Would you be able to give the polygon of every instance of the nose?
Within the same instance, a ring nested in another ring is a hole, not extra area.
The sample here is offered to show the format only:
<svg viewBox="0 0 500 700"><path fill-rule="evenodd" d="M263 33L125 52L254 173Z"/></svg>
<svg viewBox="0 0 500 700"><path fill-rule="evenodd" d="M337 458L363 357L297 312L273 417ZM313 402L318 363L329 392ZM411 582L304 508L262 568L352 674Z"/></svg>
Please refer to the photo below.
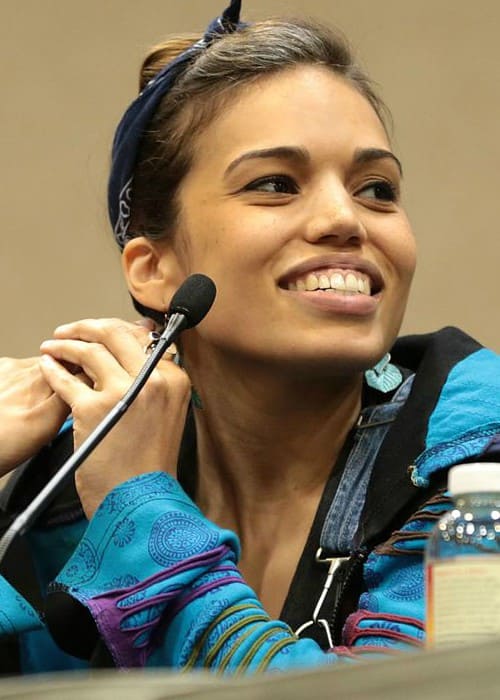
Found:
<svg viewBox="0 0 500 700"><path fill-rule="evenodd" d="M338 246L358 246L366 240L367 233L360 215L359 209L352 196L342 183L336 180L318 190L312 199L304 236L309 242L316 243L323 242Z"/></svg>

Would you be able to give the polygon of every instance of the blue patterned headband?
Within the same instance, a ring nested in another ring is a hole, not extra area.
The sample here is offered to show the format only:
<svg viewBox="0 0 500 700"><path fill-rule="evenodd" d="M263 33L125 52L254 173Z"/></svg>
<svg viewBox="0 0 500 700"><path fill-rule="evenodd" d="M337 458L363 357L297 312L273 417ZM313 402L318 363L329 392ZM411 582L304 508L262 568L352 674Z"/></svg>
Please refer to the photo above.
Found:
<svg viewBox="0 0 500 700"><path fill-rule="evenodd" d="M118 125L113 142L111 170L108 185L108 212L118 246L122 249L127 241L127 233L130 221L133 177L137 157L142 137L162 98L172 87L188 62L203 49L208 47L218 36L236 31L246 25L240 22L241 0L231 0L230 4L221 15L211 22L202 39L191 46L160 70L129 107Z"/></svg>

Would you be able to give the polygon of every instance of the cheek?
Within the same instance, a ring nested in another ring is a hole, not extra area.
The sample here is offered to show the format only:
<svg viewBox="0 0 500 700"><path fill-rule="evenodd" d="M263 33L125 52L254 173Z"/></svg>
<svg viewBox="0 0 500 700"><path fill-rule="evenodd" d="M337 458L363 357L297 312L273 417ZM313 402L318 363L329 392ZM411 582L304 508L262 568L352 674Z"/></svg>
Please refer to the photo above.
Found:
<svg viewBox="0 0 500 700"><path fill-rule="evenodd" d="M409 287L416 267L416 244L414 236L408 221L405 217L399 226L393 226L384 238L386 242L385 249L386 258L390 261L398 279L403 283Z"/></svg>
<svg viewBox="0 0 500 700"><path fill-rule="evenodd" d="M238 222L238 218L233 218L230 223L207 220L204 227L191 228L189 238L189 263L192 268L200 268L194 271L225 275L226 279L251 276L256 283L255 275L259 272L263 272L272 265L283 245L278 233L272 225L264 225L260 222L252 222L247 216L245 221Z"/></svg>
<svg viewBox="0 0 500 700"><path fill-rule="evenodd" d="M401 264L403 273L410 284L415 271L417 259L417 255L416 242L412 232L409 231L406 239L401 258Z"/></svg>
<svg viewBox="0 0 500 700"><path fill-rule="evenodd" d="M413 278L416 265L416 249L413 239L409 239L406 241L401 243L396 249L393 254L393 264L397 272L397 277L401 284L404 284L408 289Z"/></svg>

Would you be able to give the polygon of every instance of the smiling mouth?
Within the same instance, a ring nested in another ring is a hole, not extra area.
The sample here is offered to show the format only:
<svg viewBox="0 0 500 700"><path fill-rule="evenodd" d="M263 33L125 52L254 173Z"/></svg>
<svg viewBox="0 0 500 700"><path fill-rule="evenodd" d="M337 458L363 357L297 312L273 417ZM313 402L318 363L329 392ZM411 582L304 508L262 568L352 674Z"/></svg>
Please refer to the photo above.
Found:
<svg viewBox="0 0 500 700"><path fill-rule="evenodd" d="M293 280L288 281L283 287L291 291L310 292L322 291L328 293L336 293L342 295L359 295L372 296L378 293L381 289L381 285L374 283L370 276L355 269L331 268L319 271L309 272Z"/></svg>

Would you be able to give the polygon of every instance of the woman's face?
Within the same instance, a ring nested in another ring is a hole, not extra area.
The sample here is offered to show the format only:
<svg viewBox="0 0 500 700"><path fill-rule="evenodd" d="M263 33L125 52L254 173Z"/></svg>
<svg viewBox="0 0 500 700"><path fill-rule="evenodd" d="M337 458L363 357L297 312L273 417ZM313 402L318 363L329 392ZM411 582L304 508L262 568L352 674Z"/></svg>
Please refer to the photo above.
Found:
<svg viewBox="0 0 500 700"><path fill-rule="evenodd" d="M184 346L188 355L190 343L202 344L207 353L212 348L242 359L313 372L329 368L332 374L356 371L372 366L392 344L400 326L415 265L415 245L410 226L400 202L400 172L397 160L391 155L386 133L368 101L345 81L322 67L297 67L245 88L197 138L193 165L179 191L181 208L175 247L181 273L203 272L214 279L218 292L213 309Z"/></svg>

